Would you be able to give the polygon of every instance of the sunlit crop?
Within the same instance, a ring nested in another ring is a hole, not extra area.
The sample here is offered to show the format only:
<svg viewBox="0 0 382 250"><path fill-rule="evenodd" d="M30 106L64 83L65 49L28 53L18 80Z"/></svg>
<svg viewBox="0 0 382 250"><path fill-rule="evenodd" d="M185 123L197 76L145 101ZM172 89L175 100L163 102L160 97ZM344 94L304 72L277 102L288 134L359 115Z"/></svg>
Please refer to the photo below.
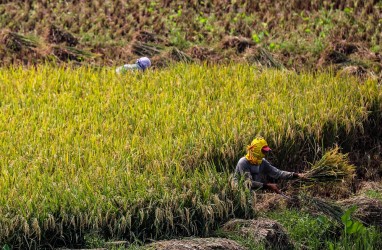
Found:
<svg viewBox="0 0 382 250"><path fill-rule="evenodd" d="M0 242L7 242L23 236L37 240L56 233L64 237L71 232L79 233L88 230L104 230L114 236L135 237L157 237L169 234L205 234L220 221L235 216L245 216L251 213L245 190L236 190L231 187L230 176L236 160L244 154L245 145L257 134L263 135L273 147L280 148L294 141L303 141L312 135L318 141L325 137L334 137L340 129L349 133L355 128L361 130L371 108L380 105L381 96L379 86L374 81L358 82L356 78L340 78L329 73L303 74L271 70L262 71L247 65L214 66L178 65L164 70L118 76L110 69L96 70L84 67L69 69L41 66L26 69L20 68L0 69ZM330 131L326 129L328 124L333 124Z"/></svg>

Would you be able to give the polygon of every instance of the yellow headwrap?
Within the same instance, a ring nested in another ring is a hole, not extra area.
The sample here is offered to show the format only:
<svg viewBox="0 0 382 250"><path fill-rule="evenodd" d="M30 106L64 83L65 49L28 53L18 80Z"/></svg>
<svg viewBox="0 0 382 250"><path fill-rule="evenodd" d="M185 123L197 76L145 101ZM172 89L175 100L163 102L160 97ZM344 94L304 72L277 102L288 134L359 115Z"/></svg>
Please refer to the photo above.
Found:
<svg viewBox="0 0 382 250"><path fill-rule="evenodd" d="M260 165L262 161L262 160L265 156L262 151L262 149L263 147L268 145L265 139L261 137L257 137L252 141L250 145L247 146L247 153L245 157L251 164Z"/></svg>

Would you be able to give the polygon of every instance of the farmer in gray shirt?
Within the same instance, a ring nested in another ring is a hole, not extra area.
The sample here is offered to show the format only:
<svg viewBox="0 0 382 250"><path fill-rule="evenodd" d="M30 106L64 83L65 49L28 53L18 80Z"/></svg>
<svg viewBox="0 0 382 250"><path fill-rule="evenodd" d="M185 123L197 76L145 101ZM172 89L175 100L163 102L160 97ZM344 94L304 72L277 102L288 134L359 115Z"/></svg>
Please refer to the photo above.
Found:
<svg viewBox="0 0 382 250"><path fill-rule="evenodd" d="M285 179L300 178L304 178L304 174L285 171L280 170L273 166L264 158L269 151L271 151L267 143L264 138L256 137L247 148L247 154L238 161L235 171L234 180L237 184L239 179L242 176L249 181L250 188L253 190L260 189L267 189L277 193L281 193L281 192L275 183L267 183L266 178L267 176L271 177L275 179Z"/></svg>

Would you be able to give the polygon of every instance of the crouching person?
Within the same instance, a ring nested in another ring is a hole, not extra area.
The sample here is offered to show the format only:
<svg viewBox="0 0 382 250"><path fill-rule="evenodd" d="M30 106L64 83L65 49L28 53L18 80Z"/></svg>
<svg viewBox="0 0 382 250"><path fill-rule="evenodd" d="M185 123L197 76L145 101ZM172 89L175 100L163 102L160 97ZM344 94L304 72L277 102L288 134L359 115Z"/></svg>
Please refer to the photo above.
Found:
<svg viewBox="0 0 382 250"><path fill-rule="evenodd" d="M281 192L276 183L267 183L267 177L270 177L274 179L283 179L304 178L303 174L299 173L284 171L278 169L269 163L265 158L271 150L267 143L265 139L261 137L256 137L247 148L247 153L244 157L240 158L236 166L234 176L234 180L237 185L240 178L244 178L246 183L248 183L250 189L255 190L260 189L269 190L280 194Z"/></svg>
<svg viewBox="0 0 382 250"><path fill-rule="evenodd" d="M151 66L151 62L149 58L145 57L143 57L138 59L137 59L135 64L126 64L117 68L116 71L117 74L123 74L129 71L144 71L150 67Z"/></svg>

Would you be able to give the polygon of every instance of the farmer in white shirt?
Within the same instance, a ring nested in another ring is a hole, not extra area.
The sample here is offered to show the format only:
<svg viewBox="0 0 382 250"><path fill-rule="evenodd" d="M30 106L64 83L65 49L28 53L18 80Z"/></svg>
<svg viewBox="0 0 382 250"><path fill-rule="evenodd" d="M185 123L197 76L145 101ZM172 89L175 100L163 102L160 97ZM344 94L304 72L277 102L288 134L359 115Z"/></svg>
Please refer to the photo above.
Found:
<svg viewBox="0 0 382 250"><path fill-rule="evenodd" d="M116 71L117 74L123 74L129 71L144 71L151 66L151 62L149 58L145 57L142 57L137 60L135 64L126 64L117 68Z"/></svg>

